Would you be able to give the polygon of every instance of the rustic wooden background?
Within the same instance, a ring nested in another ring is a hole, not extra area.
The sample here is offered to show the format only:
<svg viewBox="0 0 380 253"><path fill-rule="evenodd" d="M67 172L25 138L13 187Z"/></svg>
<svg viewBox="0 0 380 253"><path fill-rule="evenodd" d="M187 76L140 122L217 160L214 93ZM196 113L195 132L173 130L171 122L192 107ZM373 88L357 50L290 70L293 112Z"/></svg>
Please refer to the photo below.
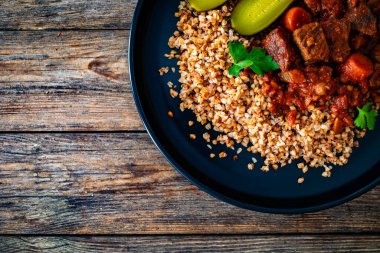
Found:
<svg viewBox="0 0 380 253"><path fill-rule="evenodd" d="M246 252L250 251L269 252L297 251L346 252L380 252L380 187L342 206L316 213L300 215L270 215L240 209L216 200L190 184L168 164L150 140L141 123L135 108L129 84L127 55L130 24L137 0L10 0L0 2L0 234L0 252L82 252L169 251Z"/></svg>

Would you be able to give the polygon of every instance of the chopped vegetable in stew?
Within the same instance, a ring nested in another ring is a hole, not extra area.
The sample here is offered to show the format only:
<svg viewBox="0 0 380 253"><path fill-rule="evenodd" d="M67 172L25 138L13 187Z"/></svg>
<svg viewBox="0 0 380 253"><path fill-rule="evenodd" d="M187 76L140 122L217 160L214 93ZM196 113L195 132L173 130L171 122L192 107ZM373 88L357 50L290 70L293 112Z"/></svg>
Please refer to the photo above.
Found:
<svg viewBox="0 0 380 253"><path fill-rule="evenodd" d="M337 133L341 133L346 126L359 125L369 129L373 128L373 121L368 128L363 122L364 116L363 106L368 109L372 102L380 103L380 41L379 30L380 0L306 0L297 2L284 14L281 20L276 23L274 30L262 32L265 36L261 46L274 58L282 72L272 72L265 75L265 84L264 91L272 100L270 111L274 114L284 114L289 125L296 122L297 110L305 110L310 106L329 108L334 117L333 130Z"/></svg>

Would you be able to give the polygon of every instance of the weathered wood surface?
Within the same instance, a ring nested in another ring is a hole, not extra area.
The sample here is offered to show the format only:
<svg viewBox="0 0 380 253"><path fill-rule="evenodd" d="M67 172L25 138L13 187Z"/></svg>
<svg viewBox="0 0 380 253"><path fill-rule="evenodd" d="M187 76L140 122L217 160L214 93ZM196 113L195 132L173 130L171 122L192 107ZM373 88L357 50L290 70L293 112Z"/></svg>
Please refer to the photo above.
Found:
<svg viewBox="0 0 380 253"><path fill-rule="evenodd" d="M129 31L43 31L22 32L2 31L0 35L0 131L16 131L23 130L30 131L109 130L144 130L137 114L130 89L127 62Z"/></svg>
<svg viewBox="0 0 380 253"><path fill-rule="evenodd" d="M71 237L0 237L0 252L6 252L10 253L19 252L47 252L51 253L66 252L86 253L93 252L194 252L237 252L241 253L248 252L268 252L272 253L293 252L311 252L328 253L332 252L337 253L356 252L360 253L369 252L379 252L380 246L380 236L362 236L354 235L348 236L326 235L324 236L201 236L161 236L153 237L149 236L129 237Z"/></svg>
<svg viewBox="0 0 380 253"><path fill-rule="evenodd" d="M0 2L0 30L18 29L29 30L54 29L128 29L130 26L137 0L46 0L42 1L36 0L5 0Z"/></svg>
<svg viewBox="0 0 380 253"><path fill-rule="evenodd" d="M334 233L359 232L380 233L380 214L379 209L380 187L344 205L317 213L291 216L287 215L275 215L258 213L237 208L217 200L188 183L183 177L168 165L145 133L120 133L106 134L68 133L66 134L32 134L0 135L0 213L0 232L10 234L18 233L49 234L208 234L260 234L283 233Z"/></svg>
<svg viewBox="0 0 380 253"><path fill-rule="evenodd" d="M380 247L380 187L344 205L317 213L300 215L270 215L243 210L214 199L190 184L169 165L150 141L141 124L134 105L129 85L127 56L130 25L137 0L45 0L12 0L0 2L0 132L47 132L30 134L0 134L0 234L122 234L131 236L97 237L0 237L0 252L133 252L167 251L196 252L282 252L286 251L313 252L378 252ZM93 133L70 133L70 131L98 131ZM68 133L46 133L51 131ZM206 234L226 234L211 236ZM127 131L121 133L111 131Z"/></svg>

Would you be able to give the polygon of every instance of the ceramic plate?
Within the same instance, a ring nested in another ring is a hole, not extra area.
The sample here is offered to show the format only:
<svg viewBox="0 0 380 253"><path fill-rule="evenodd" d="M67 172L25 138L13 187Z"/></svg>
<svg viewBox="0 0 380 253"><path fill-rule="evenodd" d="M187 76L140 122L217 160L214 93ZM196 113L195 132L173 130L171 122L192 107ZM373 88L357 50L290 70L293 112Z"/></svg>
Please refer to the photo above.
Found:
<svg viewBox="0 0 380 253"><path fill-rule="evenodd" d="M364 139L360 140L360 147L355 149L347 166L334 168L331 178L321 177L322 169L310 169L308 173L304 175L296 166L297 162L276 171L263 172L258 169L250 172L247 168L247 164L252 161L253 155L258 161L257 168L263 161L259 156L243 151L239 156L238 162L231 159L236 152L228 151L228 157L223 159L209 159L211 151L201 136L206 131L202 125L196 123L191 129L188 125L189 120L196 122L195 117L191 111L180 112L179 107L179 99L173 99L170 95L166 82L171 81L179 87L178 80L180 74L171 72L161 77L158 71L162 66L176 67L176 61L165 59L164 54L169 52L168 39L176 29L177 20L174 16L179 4L177 0L140 0L137 5L130 36L130 50L129 55L131 84L136 105L142 120L153 141L173 167L194 184L208 193L226 202L245 208L258 211L276 213L300 213L317 211L338 205L350 200L360 195L379 184L380 180L380 131L379 120L375 131L369 132ZM217 154L228 149L221 145L217 145L212 152ZM194 133L199 137L195 140L189 140L189 133ZM304 177L306 181L302 184L296 183L299 177ZM168 117L168 111L175 113L173 118ZM218 133L212 132L214 138Z"/></svg>

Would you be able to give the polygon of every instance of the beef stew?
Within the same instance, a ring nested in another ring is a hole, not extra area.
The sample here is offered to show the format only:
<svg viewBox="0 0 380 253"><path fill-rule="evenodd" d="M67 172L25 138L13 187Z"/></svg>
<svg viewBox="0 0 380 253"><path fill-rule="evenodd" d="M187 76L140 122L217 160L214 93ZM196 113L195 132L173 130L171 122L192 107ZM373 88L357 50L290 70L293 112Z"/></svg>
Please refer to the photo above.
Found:
<svg viewBox="0 0 380 253"><path fill-rule="evenodd" d="M294 105L299 110L306 110L309 106L313 106L330 108L331 114L334 115L333 130L339 134L346 126L354 125L353 116L357 113L355 108L363 106L367 101L380 101L380 67L379 20L380 5L378 0L335 0L331 1L323 0L305 0L295 2L295 7L289 9L275 29L267 35L263 42L264 48L280 66L281 73L270 73L265 76L267 84L263 91L272 99L271 112L275 114L284 113L289 124L294 124L296 115Z"/></svg>

